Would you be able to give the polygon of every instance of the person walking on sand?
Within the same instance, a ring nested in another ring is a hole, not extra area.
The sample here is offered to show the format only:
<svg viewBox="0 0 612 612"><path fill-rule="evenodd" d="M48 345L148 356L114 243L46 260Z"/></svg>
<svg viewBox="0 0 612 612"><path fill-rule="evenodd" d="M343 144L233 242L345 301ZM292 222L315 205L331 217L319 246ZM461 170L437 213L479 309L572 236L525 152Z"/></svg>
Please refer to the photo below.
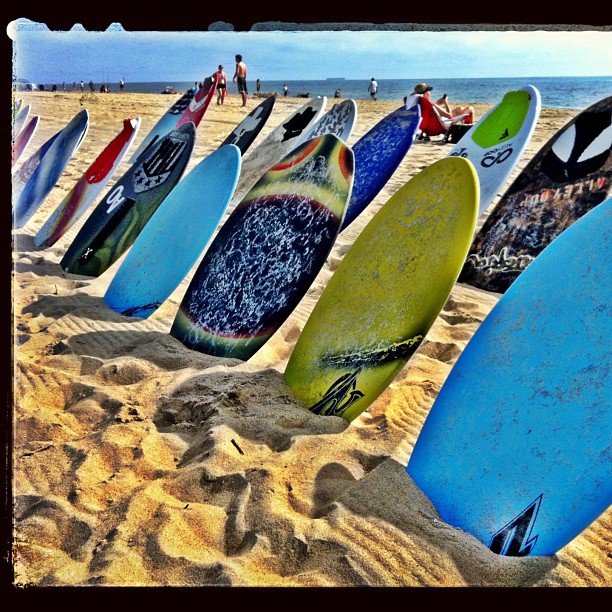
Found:
<svg viewBox="0 0 612 612"><path fill-rule="evenodd" d="M223 64L218 66L217 77L217 105L223 105L225 97L228 95L227 88L227 76L224 70Z"/></svg>
<svg viewBox="0 0 612 612"><path fill-rule="evenodd" d="M378 84L374 77L372 77L370 82L368 86L368 91L370 94L371 98L375 101L377 100L377 96Z"/></svg>
<svg viewBox="0 0 612 612"><path fill-rule="evenodd" d="M248 92L246 79L247 75L247 66L243 61L242 54L235 54L236 68L233 78L233 82L237 84L238 92L241 95L243 103L242 105L244 108L247 104L247 98Z"/></svg>

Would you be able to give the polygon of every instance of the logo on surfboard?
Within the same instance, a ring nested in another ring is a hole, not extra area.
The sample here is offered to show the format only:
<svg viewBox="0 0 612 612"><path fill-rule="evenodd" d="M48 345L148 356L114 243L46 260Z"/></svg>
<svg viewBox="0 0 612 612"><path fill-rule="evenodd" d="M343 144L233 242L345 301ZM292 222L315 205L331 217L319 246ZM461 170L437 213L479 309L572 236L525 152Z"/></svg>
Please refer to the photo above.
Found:
<svg viewBox="0 0 612 612"><path fill-rule="evenodd" d="M493 535L489 544L489 549L494 553L506 556L516 556L520 557L529 555L537 541L538 535L532 537L532 533L542 501L543 493L515 518Z"/></svg>
<svg viewBox="0 0 612 612"><path fill-rule="evenodd" d="M315 116L317 111L313 107L308 107L302 112L291 117L287 122L283 123L285 130L283 134L282 142L285 142L300 135L302 132Z"/></svg>
<svg viewBox="0 0 612 612"><path fill-rule="evenodd" d="M140 193L154 188L165 182L175 168L187 143L183 140L177 141L168 138L159 146L158 150L135 171L134 176L134 192Z"/></svg>
<svg viewBox="0 0 612 612"><path fill-rule="evenodd" d="M322 415L341 415L366 394L357 389L357 378L363 369L386 364L398 360L407 360L416 350L424 338L423 334L416 335L385 347L377 347L369 349L362 349L352 353L345 353L337 355L326 355L320 361L327 367L345 367L354 366L355 370L340 377L333 383L318 402L308 409L313 412Z"/></svg>
<svg viewBox="0 0 612 612"><path fill-rule="evenodd" d="M357 382L357 377L361 371L361 367L354 372L345 374L335 381L326 392L321 400L309 408L311 412L321 415L334 415L339 416L352 405L364 396L364 393L356 388Z"/></svg>

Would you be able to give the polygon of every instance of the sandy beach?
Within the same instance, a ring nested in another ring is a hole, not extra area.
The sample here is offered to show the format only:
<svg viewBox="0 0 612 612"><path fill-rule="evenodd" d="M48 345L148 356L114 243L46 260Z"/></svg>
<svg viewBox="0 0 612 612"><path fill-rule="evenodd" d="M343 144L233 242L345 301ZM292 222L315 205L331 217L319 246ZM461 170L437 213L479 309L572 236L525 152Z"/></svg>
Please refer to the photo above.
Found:
<svg viewBox="0 0 612 612"><path fill-rule="evenodd" d="M58 263L100 197L62 239L45 251L34 247L34 235L127 119L140 116L142 122L138 136L101 198L129 167L128 158L175 99L163 94L19 92L41 118L37 133L17 166L84 108L91 113L87 136L47 198L23 229L13 230L13 339L14 373L12 475L15 526L13 548L14 586L57 586L412 587L599 587L612 585L612 509L608 511L554 557L502 557L491 552L474 537L443 522L434 507L404 471L425 418L455 361L500 296L457 283L437 320L408 364L375 403L350 424L340 417L313 415L294 397L282 376L298 336L324 287L357 236L381 206L416 173L448 154L452 146L439 140L414 144L388 183L362 215L338 237L327 262L299 306L265 346L247 362L192 352L168 333L196 265L168 300L148 320L123 316L108 308L102 298L120 262L95 279L64 274ZM218 147L260 99L251 96L246 110L235 93L221 106L212 103L198 128L196 143L186 173ZM544 143L580 111L543 108L535 133L506 187ZM358 121L348 144L353 144L401 102L358 101ZM271 117L250 150L283 120L307 101L296 97L278 98ZM476 120L490 107L476 104ZM327 109L343 99L328 99Z"/></svg>

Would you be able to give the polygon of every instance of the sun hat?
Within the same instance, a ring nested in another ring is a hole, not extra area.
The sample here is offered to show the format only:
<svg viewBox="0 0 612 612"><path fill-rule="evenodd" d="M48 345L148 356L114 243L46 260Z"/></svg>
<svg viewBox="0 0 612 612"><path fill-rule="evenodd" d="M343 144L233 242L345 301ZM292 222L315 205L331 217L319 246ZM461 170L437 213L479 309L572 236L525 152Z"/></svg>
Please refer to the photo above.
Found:
<svg viewBox="0 0 612 612"><path fill-rule="evenodd" d="M414 92L418 94L422 94L426 92L427 91L432 91L433 87L428 85L425 83L420 83L415 86L414 91Z"/></svg>

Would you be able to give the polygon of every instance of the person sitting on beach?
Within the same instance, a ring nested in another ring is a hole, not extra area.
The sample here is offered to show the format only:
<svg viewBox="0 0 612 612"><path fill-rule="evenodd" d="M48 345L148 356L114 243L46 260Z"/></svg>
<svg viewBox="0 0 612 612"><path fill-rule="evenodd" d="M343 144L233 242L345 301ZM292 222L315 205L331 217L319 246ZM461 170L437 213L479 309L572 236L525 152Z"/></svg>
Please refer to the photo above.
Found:
<svg viewBox="0 0 612 612"><path fill-rule="evenodd" d="M446 93L435 103L430 100L430 93L434 88L424 83L418 83L411 95L404 97L405 108L409 109L418 103L421 108L422 119L419 128L419 139L428 140L433 136L442 134L447 135L451 126L457 123L474 124L474 110L472 106L458 107L451 110L448 101L448 97Z"/></svg>
<svg viewBox="0 0 612 612"><path fill-rule="evenodd" d="M455 121L459 119L465 124L474 123L474 110L472 106L460 107L456 107L451 110L448 101L448 96L446 93L438 100L434 104L430 99L430 93L434 88L424 83L420 83L416 85L412 94L404 98L405 108L409 109L417 103L419 98L423 96L430 101L439 115L443 118Z"/></svg>
<svg viewBox="0 0 612 612"><path fill-rule="evenodd" d="M463 124L474 124L474 110L472 106L460 107L456 107L451 110L448 101L448 96L445 92L442 97L435 102L436 110L445 118L454 120L460 117Z"/></svg>
<svg viewBox="0 0 612 612"><path fill-rule="evenodd" d="M341 89L336 89L334 94L334 98L340 98L341 96Z"/></svg>

